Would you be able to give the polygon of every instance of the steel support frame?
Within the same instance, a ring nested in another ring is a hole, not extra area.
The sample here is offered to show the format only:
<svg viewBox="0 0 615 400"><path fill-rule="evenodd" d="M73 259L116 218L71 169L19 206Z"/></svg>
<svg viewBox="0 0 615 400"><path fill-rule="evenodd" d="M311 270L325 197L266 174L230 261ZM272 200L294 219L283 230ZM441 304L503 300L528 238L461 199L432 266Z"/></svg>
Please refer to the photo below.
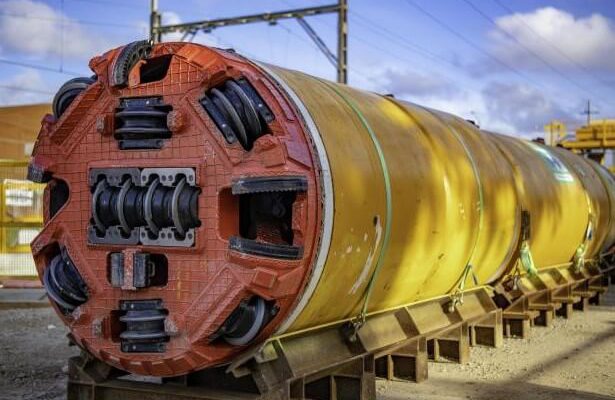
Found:
<svg viewBox="0 0 615 400"><path fill-rule="evenodd" d="M236 17L207 20L170 25L161 25L161 14L158 8L158 0L150 0L150 40L154 43L162 42L162 35L175 32L183 33L182 41L190 35L194 36L198 31L211 32L213 29L236 25L242 25L251 23L264 22L274 25L278 20L289 19L296 19L327 58L336 66L337 74L337 79L339 83L347 84L348 78L348 0L340 0L335 4L274 12L248 15ZM334 56L317 34L304 19L306 17L325 14L338 13L337 36L337 55Z"/></svg>
<svg viewBox="0 0 615 400"><path fill-rule="evenodd" d="M359 331L355 341L348 341L338 325L300 334L275 338L231 366L203 370L179 378L165 379L156 383L137 382L120 378L121 372L85 355L70 359L68 400L142 399L145 394L152 399L183 400L187 399L228 400L251 399L274 400L306 399L339 400L364 400L376 398L375 378L421 382L428 377L427 363L429 359L447 359L467 363L470 345L499 346L502 342L502 314L485 288L465 293L464 304L450 313L449 306L450 298L442 298L371 316Z"/></svg>
<svg viewBox="0 0 615 400"><path fill-rule="evenodd" d="M615 269L590 264L580 272L569 266L540 272L537 276L524 278L515 291L498 284L494 291L482 288L464 293L464 303L450 312L450 298L444 297L370 316L353 341L349 341L339 326L331 326L303 333L275 338L228 366L207 369L183 376L148 382L138 381L84 353L69 361L68 400L109 400L119 398L127 400L157 399L172 400L308 400L364 400L376 398L375 380L380 379L420 382L428 378L428 361L448 360L460 363L468 363L471 345L499 347L505 337L527 337L530 326L548 325L556 314L569 318L574 309L585 309L590 303L598 304L609 283L615 282ZM502 301L508 301L509 305L502 308Z"/></svg>
<svg viewBox="0 0 615 400"><path fill-rule="evenodd" d="M583 311L587 310L589 304L599 304L615 271L614 267L601 267L596 264L589 263L586 267L578 271L571 265L564 266L543 271L533 276L526 276L519 281L517 287L512 287L501 284L496 285L496 300L503 310L504 337L528 338L531 327L537 326L549 327L556 316L570 318L575 310Z"/></svg>

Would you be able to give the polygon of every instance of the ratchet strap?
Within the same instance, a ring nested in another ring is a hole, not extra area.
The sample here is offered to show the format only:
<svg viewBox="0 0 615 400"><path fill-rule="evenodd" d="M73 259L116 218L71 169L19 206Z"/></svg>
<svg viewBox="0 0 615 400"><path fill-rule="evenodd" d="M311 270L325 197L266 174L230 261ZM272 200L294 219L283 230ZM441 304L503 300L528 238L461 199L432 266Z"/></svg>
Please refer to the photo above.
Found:
<svg viewBox="0 0 615 400"><path fill-rule="evenodd" d="M529 245L529 241L525 240L521 244L520 249L519 260L521 265L529 276L535 276L537 273L537 269L535 265Z"/></svg>
<svg viewBox="0 0 615 400"><path fill-rule="evenodd" d="M572 260L575 272L580 272L585 266L586 260L585 256L588 248L589 248L589 243L593 238L593 230L595 222L595 217L593 211L591 200L588 192L586 188L584 192L587 205L589 211L588 216L588 222L585 233L583 242L579 246L576 250Z"/></svg>
<svg viewBox="0 0 615 400"><path fill-rule="evenodd" d="M362 298L363 303L359 315L351 320L351 331L348 335L351 340L356 339L356 334L365 322L367 312L370 298L372 293L378 276L382 268L390 239L392 220L392 192L389 172L385 156L377 136L367 120L358 107L349 97L345 96L342 92L336 85L326 81L320 80L346 103L358 117L362 125L368 133L376 151L384 180L386 204L386 212L383 241L375 265Z"/></svg>
<svg viewBox="0 0 615 400"><path fill-rule="evenodd" d="M584 240L579 246L576 250L573 259L573 265L576 272L580 272L585 266L586 261L585 257L589 244L593 237L593 233L594 217L590 210L588 221L585 233Z"/></svg>
<svg viewBox="0 0 615 400"><path fill-rule="evenodd" d="M531 224L530 215L529 211L525 210L521 210L521 228L519 250L519 261L518 265L524 269L528 276L535 276L537 273L537 269L534 262L529 243L530 239L530 228Z"/></svg>
<svg viewBox="0 0 615 400"><path fill-rule="evenodd" d="M471 251L468 257L466 265L456 286L450 293L451 302L449 304L449 312L453 312L458 305L462 305L465 287L468 278L471 274L475 286L479 286L479 281L474 271L472 263L478 246L479 238L483 230L484 220L484 190L480 176L477 163L466 143L459 132L455 128L444 121L434 112L427 109L434 117L445 125L461 145L470 163L476 184L477 182L478 197L476 206L479 213L478 229L475 236Z"/></svg>

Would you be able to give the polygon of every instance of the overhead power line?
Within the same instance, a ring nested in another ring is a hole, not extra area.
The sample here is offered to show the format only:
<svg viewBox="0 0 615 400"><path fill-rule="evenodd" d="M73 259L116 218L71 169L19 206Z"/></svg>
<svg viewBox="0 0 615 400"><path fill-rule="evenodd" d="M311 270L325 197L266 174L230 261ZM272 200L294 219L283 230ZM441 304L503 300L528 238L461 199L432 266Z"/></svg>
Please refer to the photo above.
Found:
<svg viewBox="0 0 615 400"><path fill-rule="evenodd" d="M399 61L405 65L413 65L415 60L388 49L382 46L382 42L374 42L364 37L351 32L349 35L350 39L355 40L363 45L379 52ZM430 60L434 60L442 64L450 64L455 68L460 69L457 65L443 57L431 52L425 53L427 50L420 46L412 47L414 45L407 40L403 41L397 41L393 40L389 42L395 44L399 47ZM355 22L370 30L378 35L383 35L382 31L388 32L392 35L397 35L380 25L366 18L361 17L366 23L355 20ZM455 81L445 76L440 77L448 82L453 87L460 87L469 90L470 88L459 81ZM334 27L322 21L315 22L333 29ZM365 73L359 73L366 81L370 80ZM360 15L350 12L351 15L354 19ZM355 73L358 71L350 69ZM397 38L402 38L398 34Z"/></svg>
<svg viewBox="0 0 615 400"><path fill-rule="evenodd" d="M424 58L438 62L441 64L448 64L454 68L462 70L459 66L452 61L417 44L410 41L406 38L353 11L349 11L349 15L354 19L354 22L379 35L401 48L407 50ZM349 38L353 39L361 44L374 50L387 55L405 64L413 64L415 60L402 56L398 53L388 50L382 46L382 43L376 43L356 34L354 30L349 32ZM332 29L337 29L333 25L321 20L316 20L315 23ZM353 68L349 69L369 81L371 78ZM469 88L456 82L456 85L467 90ZM282 1L285 3L291 5L288 1ZM307 42L306 38L301 39Z"/></svg>
<svg viewBox="0 0 615 400"><path fill-rule="evenodd" d="M314 49L322 52L322 49L317 46L314 42L295 32L289 28L285 26L280 23L279 22L276 26L282 29L292 36L312 47ZM366 74L360 71L353 67L348 67L349 71L361 77L366 80L370 79ZM330 28L335 29L334 26Z"/></svg>
<svg viewBox="0 0 615 400"><path fill-rule="evenodd" d="M384 36L388 36L388 40L400 47L419 55L427 59L433 60L442 64L447 64L457 69L462 70L459 66L452 61L430 50L411 41L407 38L394 32L363 16L356 12L349 10L349 14L354 20L354 22L373 32L378 35ZM411 63L415 61L402 57L397 54L383 48L382 45L370 41L364 37L358 35L353 31L349 31L349 38L357 40L364 45L384 54L387 54L396 59L405 63ZM321 20L316 20L315 23L333 29L337 28L331 24ZM293 6L290 2L282 0L282 2L288 5ZM364 79L369 79L365 74L359 73ZM295 35L300 39L307 42L305 38ZM358 71L350 69L354 72Z"/></svg>
<svg viewBox="0 0 615 400"><path fill-rule="evenodd" d="M19 61L4 59L0 59L0 63L3 64L13 65L28 68L40 70L50 72L74 76L81 76L84 74L76 72L63 69L62 70L55 68L34 64Z"/></svg>
<svg viewBox="0 0 615 400"><path fill-rule="evenodd" d="M0 84L0 89L17 91L35 93L40 94L53 95L54 93L47 91L37 89L33 89L15 86Z"/></svg>
<svg viewBox="0 0 615 400"><path fill-rule="evenodd" d="M45 17L29 14L16 13L6 12L0 12L0 16L6 16L16 18L21 18L25 19L47 21L62 24L90 25L95 26L102 26L119 28L134 29L140 29L138 26L134 25L123 24L107 23L88 20L80 20L65 18L59 18Z"/></svg>
<svg viewBox="0 0 615 400"><path fill-rule="evenodd" d="M514 73L516 75L538 88L539 87L550 92L550 89L543 84L535 80L524 74L516 68L508 64L504 61L482 48L464 35L460 33L418 4L417 4L415 0L405 0L409 5L416 9L450 33L455 36L474 49L494 61L498 64ZM596 93L590 92L593 96Z"/></svg>
<svg viewBox="0 0 615 400"><path fill-rule="evenodd" d="M463 0L471 9L486 20L507 37L512 40L542 63L552 71L571 84L586 93L590 94L591 96L595 96L595 92L593 92L588 89L569 77L540 55L524 44L516 37L500 27L495 20L484 12L470 0Z"/></svg>
<svg viewBox="0 0 615 400"><path fill-rule="evenodd" d="M587 74L598 82L605 85L615 88L615 84L612 83L597 76L587 67L581 63L575 60L562 49L550 40L545 37L534 29L525 21L523 17L504 4L499 0L493 0L493 2L500 6L503 9L519 20L526 28L530 32L552 48L562 57L568 61L568 62Z"/></svg>
<svg viewBox="0 0 615 400"><path fill-rule="evenodd" d="M126 2L113 1L99 0L70 0L75 3L90 4L97 4L103 6L111 6L121 8L137 10L142 11L146 5L140 6L127 4Z"/></svg>
<svg viewBox="0 0 615 400"><path fill-rule="evenodd" d="M420 45L411 41L407 38L362 16L355 12L351 12L351 17L358 19L357 23L377 34L388 36L388 39L394 42L399 46L422 56L443 64L447 64L457 69L461 68L450 60ZM351 37L355 37L357 35L351 35Z"/></svg>
<svg viewBox="0 0 615 400"><path fill-rule="evenodd" d="M407 4L416 9L440 26L442 28L450 33L480 53L484 55L506 69L512 72L519 77L527 81L532 83L536 86L549 90L544 85L530 78L514 67L508 64L504 61L490 53L464 35L460 33L418 4L413 0L406 0Z"/></svg>

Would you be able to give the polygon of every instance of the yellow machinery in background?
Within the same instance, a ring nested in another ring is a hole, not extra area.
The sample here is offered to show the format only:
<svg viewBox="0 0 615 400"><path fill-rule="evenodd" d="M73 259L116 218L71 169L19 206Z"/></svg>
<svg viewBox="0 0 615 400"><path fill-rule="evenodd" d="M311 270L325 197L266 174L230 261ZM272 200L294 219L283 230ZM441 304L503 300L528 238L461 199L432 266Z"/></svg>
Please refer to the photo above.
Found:
<svg viewBox="0 0 615 400"><path fill-rule="evenodd" d="M565 123L561 121L557 120L553 120L548 124L544 126L545 132L545 144L552 146L556 146L560 142L566 138L567 132L567 128Z"/></svg>
<svg viewBox="0 0 615 400"><path fill-rule="evenodd" d="M565 123L558 121L553 121L545 126L545 142L550 145L563 147L590 158L608 167L613 172L615 172L615 166L612 165L612 160L608 161L606 156L610 150L615 149L615 119L601 119L589 121L589 123L577 129L573 137L568 137Z"/></svg>
<svg viewBox="0 0 615 400"><path fill-rule="evenodd" d="M40 230L42 226L43 218L42 205L44 185L32 183L26 180L27 168L27 161L0 160L0 280L9 278L34 279L37 275L33 260L30 251L30 243Z"/></svg>
<svg viewBox="0 0 615 400"><path fill-rule="evenodd" d="M27 165L34 141L39 130L41 117L51 112L51 104L31 104L15 106L0 107L0 126L2 133L0 137L0 282L8 278L33 279L37 276L30 250L29 243L42 228L42 206L43 186L27 181Z"/></svg>

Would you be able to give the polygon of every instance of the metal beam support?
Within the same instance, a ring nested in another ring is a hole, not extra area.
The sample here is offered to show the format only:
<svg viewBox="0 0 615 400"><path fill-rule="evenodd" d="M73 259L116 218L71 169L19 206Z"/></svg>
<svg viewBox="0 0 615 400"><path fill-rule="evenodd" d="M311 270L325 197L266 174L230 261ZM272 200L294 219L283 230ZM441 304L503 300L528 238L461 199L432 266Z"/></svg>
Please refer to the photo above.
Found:
<svg viewBox="0 0 615 400"><path fill-rule="evenodd" d="M161 25L161 15L158 10L158 0L150 0L150 40L154 43L159 43L161 40L161 33L159 29Z"/></svg>
<svg viewBox="0 0 615 400"><path fill-rule="evenodd" d="M318 35L314 29L301 17L295 18L299 24L305 30L308 35L327 58L331 62L334 67L337 67L338 63L337 57L333 53L327 46L324 42Z"/></svg>
<svg viewBox="0 0 615 400"><path fill-rule="evenodd" d="M337 59L338 63L337 68L337 81L340 83L347 84L348 76L347 42L348 32L348 0L339 0L338 21L338 50Z"/></svg>
<svg viewBox="0 0 615 400"><path fill-rule="evenodd" d="M347 14L348 8L348 0L339 0L336 4L267 13L247 15L238 17L216 19L170 25L161 25L161 15L158 10L158 0L151 0L150 27L150 38L154 44L160 42L163 34L178 32L183 33L182 41L192 35L192 38L198 31L210 32L214 29L229 26L261 22L266 22L273 26L278 20L289 19L296 19L327 58L337 69L337 81L341 83L347 83L347 44L348 22ZM328 13L338 13L338 33L337 56L335 56L322 40L318 36L315 31L303 18Z"/></svg>
<svg viewBox="0 0 615 400"><path fill-rule="evenodd" d="M248 15L237 17L217 19L171 25L159 26L154 30L163 34L177 32L181 32L197 30L204 30L206 31L227 26L240 25L261 22L273 23L279 20L318 15L337 12L339 9L339 4L331 5L276 12Z"/></svg>

